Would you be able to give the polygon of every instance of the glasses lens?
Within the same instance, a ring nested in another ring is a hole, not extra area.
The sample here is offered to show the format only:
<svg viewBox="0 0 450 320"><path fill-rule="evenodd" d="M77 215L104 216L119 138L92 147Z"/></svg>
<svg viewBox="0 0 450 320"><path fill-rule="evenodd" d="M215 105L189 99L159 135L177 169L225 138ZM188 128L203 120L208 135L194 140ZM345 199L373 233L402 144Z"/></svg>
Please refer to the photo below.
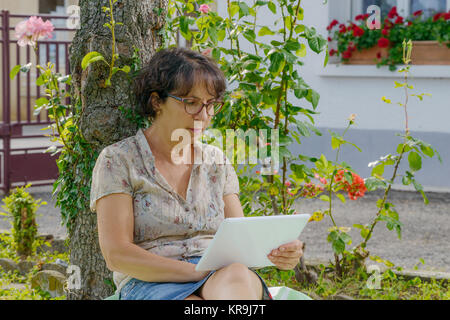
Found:
<svg viewBox="0 0 450 320"><path fill-rule="evenodd" d="M185 99L184 101L186 108L187 113L191 114L195 114L199 112L202 106L202 104L200 100L196 99Z"/></svg>
<svg viewBox="0 0 450 320"><path fill-rule="evenodd" d="M203 106L202 100L193 98L189 98L184 100L185 105L187 113L192 114L196 114L200 112ZM209 115L214 115L218 113L222 107L223 103L224 102L218 101L212 101L214 102L210 102L206 107L207 110L206 110Z"/></svg>
<svg viewBox="0 0 450 320"><path fill-rule="evenodd" d="M223 102L218 101L213 103L213 108L210 109L212 109L214 113L211 115L215 115L218 114L221 109L223 105Z"/></svg>

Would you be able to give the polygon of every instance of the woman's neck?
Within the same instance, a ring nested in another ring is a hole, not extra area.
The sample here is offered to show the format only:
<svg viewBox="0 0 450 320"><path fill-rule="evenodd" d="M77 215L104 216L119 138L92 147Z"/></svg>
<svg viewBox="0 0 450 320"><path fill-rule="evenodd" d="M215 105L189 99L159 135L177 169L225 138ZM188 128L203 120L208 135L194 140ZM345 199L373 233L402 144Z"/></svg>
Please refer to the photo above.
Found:
<svg viewBox="0 0 450 320"><path fill-rule="evenodd" d="M143 132L146 137L153 155L159 159L172 164L178 164L172 156L172 151L174 147L180 144L180 141L171 141L171 132L167 132L166 129L155 123ZM194 154L194 148L192 144L190 144L190 148L187 148L190 154L187 155L187 164L194 163L190 156ZM181 154L178 155L183 158L183 152L186 148L181 148Z"/></svg>

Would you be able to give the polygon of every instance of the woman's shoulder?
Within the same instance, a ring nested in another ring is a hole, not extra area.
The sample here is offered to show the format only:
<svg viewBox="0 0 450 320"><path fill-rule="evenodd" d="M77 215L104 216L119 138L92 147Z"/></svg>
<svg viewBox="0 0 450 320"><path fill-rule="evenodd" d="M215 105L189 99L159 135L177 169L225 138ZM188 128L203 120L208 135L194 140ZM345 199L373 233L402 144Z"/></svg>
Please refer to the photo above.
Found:
<svg viewBox="0 0 450 320"><path fill-rule="evenodd" d="M136 150L137 151L136 136L131 136L126 138L106 146L101 152L100 155L107 157L118 157L124 159L132 157Z"/></svg>

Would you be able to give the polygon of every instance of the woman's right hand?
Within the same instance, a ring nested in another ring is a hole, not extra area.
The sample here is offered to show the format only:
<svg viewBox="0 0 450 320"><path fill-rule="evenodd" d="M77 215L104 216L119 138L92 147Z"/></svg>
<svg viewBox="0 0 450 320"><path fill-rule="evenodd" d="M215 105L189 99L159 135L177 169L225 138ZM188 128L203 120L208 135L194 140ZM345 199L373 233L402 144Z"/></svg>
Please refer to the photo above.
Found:
<svg viewBox="0 0 450 320"><path fill-rule="evenodd" d="M197 271L195 270L196 264L192 264L193 275L194 281L199 281L206 277L209 273L211 271Z"/></svg>

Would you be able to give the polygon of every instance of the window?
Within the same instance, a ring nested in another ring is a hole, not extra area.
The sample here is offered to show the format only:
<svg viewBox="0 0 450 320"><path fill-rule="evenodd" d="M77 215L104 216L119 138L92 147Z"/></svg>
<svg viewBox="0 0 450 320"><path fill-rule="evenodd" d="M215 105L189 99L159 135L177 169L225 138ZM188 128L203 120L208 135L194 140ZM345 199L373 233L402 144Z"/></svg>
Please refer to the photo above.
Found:
<svg viewBox="0 0 450 320"><path fill-rule="evenodd" d="M65 5L65 1L63 0L40 0L39 3L39 13L44 14L48 14L57 9L57 7L64 7Z"/></svg>
<svg viewBox="0 0 450 320"><path fill-rule="evenodd" d="M448 5L446 0L411 0L411 4L410 5L411 7L410 14L419 10L423 10L423 14L425 18L431 17L432 16L437 12L444 12L448 10Z"/></svg>
<svg viewBox="0 0 450 320"><path fill-rule="evenodd" d="M381 18L385 19L389 11L393 6L397 6L397 10L399 14L405 17L411 15L415 12L419 10L423 11L424 19L432 16L438 12L445 12L450 10L450 0L352 0L351 5L351 12L352 18L359 14L366 13L367 7L371 5L378 5L381 9Z"/></svg>

